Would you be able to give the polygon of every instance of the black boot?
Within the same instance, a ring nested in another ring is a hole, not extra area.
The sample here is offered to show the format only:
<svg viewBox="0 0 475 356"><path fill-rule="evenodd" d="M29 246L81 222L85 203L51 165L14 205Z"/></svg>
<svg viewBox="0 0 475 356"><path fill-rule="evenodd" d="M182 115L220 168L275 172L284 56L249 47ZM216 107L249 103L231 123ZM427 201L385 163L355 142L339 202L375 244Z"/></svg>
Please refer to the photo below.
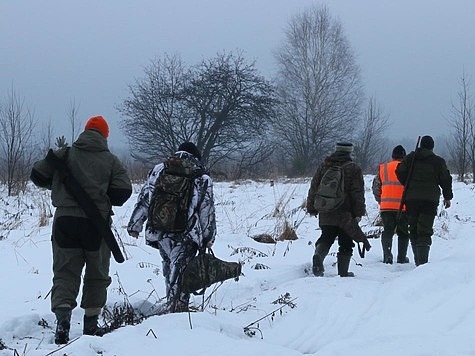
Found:
<svg viewBox="0 0 475 356"><path fill-rule="evenodd" d="M424 245L426 246L417 246L418 265L420 265L424 264L428 262L428 258L430 249L430 246Z"/></svg>
<svg viewBox="0 0 475 356"><path fill-rule="evenodd" d="M65 344L69 342L69 336L71 316L71 309L67 308L57 308L55 312L57 324L55 334L55 344Z"/></svg>
<svg viewBox="0 0 475 356"><path fill-rule="evenodd" d="M106 329L98 326L98 315L93 316L89 316L89 317L85 315L83 321L83 334L85 335L98 336L102 337L106 332Z"/></svg>
<svg viewBox="0 0 475 356"><path fill-rule="evenodd" d="M407 256L407 252L409 241L408 237L404 238L405 237L398 237L398 248L397 263L406 264L404 263L409 263L409 260Z"/></svg>
<svg viewBox="0 0 475 356"><path fill-rule="evenodd" d="M351 258L351 255L344 254L338 253L337 256L337 263L338 275L341 277L353 277L355 276L353 272L348 271Z"/></svg>
<svg viewBox="0 0 475 356"><path fill-rule="evenodd" d="M317 276L323 276L324 274L324 269L323 262L325 258L328 253L330 248L331 247L326 244L321 242L316 245L315 253L313 257L313 263L312 270L314 275Z"/></svg>
<svg viewBox="0 0 475 356"><path fill-rule="evenodd" d="M392 249L392 236L387 236L387 233L383 232L381 239L383 254L383 263L390 264L394 263L393 262L393 256L391 251Z"/></svg>

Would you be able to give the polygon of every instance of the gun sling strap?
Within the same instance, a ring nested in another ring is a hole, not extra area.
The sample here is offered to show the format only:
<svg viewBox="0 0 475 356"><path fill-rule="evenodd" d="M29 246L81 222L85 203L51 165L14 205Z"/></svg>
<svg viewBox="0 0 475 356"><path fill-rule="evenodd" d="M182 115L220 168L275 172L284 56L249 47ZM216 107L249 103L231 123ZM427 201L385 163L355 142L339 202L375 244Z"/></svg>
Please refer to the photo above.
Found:
<svg viewBox="0 0 475 356"><path fill-rule="evenodd" d="M57 157L51 149L48 152L46 159L55 169L64 171L64 176L63 183L67 191L78 203L99 233L104 239L111 251L115 260L119 263L123 263L125 259L120 248L108 223L102 216L99 210L93 201L76 179L71 173L69 168L66 163L66 159L69 148L67 148L66 154L64 160Z"/></svg>

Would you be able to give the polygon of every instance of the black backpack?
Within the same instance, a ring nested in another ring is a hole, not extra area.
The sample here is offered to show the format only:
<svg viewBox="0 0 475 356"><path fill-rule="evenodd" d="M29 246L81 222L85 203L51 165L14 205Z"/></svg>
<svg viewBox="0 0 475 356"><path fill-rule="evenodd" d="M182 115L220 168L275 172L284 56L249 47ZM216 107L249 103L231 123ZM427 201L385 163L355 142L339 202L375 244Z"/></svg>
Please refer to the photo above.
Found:
<svg viewBox="0 0 475 356"><path fill-rule="evenodd" d="M344 185L344 167L349 164L354 163L350 161L338 166L332 166L327 169L321 180L314 199L314 206L317 211L322 212L330 212L335 210L343 204L345 200Z"/></svg>
<svg viewBox="0 0 475 356"><path fill-rule="evenodd" d="M166 232L177 233L185 232L187 228L188 218L188 209L193 196L194 186L194 180L204 174L203 168L195 169L195 164L189 158L183 157L171 156L164 164L164 168L160 173L155 183L155 187L150 202L148 214L148 226L152 232L162 231Z"/></svg>

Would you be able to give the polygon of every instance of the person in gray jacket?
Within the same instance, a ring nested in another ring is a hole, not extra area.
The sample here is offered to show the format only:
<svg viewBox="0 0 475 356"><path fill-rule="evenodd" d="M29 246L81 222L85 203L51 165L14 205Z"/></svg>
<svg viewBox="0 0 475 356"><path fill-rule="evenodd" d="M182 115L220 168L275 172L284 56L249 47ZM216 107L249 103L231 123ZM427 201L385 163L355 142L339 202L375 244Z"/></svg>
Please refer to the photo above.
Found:
<svg viewBox="0 0 475 356"><path fill-rule="evenodd" d="M353 160L353 144L348 142L338 142L335 147L335 151L326 158L319 167L312 179L306 202L307 212L314 216L319 216L319 225L321 229L321 235L315 245L315 251L312 260L312 270L315 276L324 276L324 260L334 242L338 241L337 265L338 275L342 277L354 277L354 273L348 270L355 245L352 241L363 242L367 251L371 247L365 235L358 224L362 217L366 212L363 175L361 169ZM344 178L344 203L333 211L319 212L314 205L315 197L319 187L326 172L332 167L342 167Z"/></svg>
<svg viewBox="0 0 475 356"><path fill-rule="evenodd" d="M81 274L85 266L82 293L81 306L85 311L84 317L83 334L102 336L105 329L98 327L98 318L107 300L107 289L111 282L109 270L111 251L76 199L68 193L64 183L64 172L56 167L47 157L34 163L31 173L31 179L37 186L51 190L52 203L56 208L54 216L52 233L53 269L53 285L51 293L51 308L57 319L55 338L55 344L68 343L72 310L77 306L77 298L81 282ZM102 116L95 116L88 120L84 130L70 148L61 148L51 152L59 159L65 161L69 170L96 205L103 219L111 224L112 206L119 206L126 202L132 193L132 187L128 174L118 158L109 151L107 143L110 128Z"/></svg>
<svg viewBox="0 0 475 356"><path fill-rule="evenodd" d="M127 228L129 235L137 238L142 230L146 221L145 236L147 244L159 250L162 259L163 269L163 274L165 278L167 303L163 312L182 312L188 310L190 294L182 292L180 286L185 268L190 261L196 254L198 249L209 248L213 245L216 233L216 226L213 190L213 183L201 161L201 154L196 146L190 142L184 142L179 147L174 156L183 158L192 162L193 170L203 172L193 181L193 192L186 219L186 228L184 232L167 232L162 229L153 228L149 214L149 208L155 188L155 184L160 175L164 172L165 167L164 163L157 164L150 172L147 179L140 192Z"/></svg>

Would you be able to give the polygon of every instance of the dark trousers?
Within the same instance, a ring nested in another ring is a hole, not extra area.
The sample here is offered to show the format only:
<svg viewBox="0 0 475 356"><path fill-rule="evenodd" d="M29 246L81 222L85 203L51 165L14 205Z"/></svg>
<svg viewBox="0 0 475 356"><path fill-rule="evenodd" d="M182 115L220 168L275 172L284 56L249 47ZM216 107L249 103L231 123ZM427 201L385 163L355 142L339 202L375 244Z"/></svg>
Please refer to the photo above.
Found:
<svg viewBox="0 0 475 356"><path fill-rule="evenodd" d="M433 225L437 210L438 204L437 202L433 202L417 200L408 200L406 203L409 227L409 235L412 246L430 246L432 242L431 236L433 235Z"/></svg>
<svg viewBox="0 0 475 356"><path fill-rule="evenodd" d="M384 228L382 239L392 239L395 231L398 237L399 238L408 239L409 235L408 226L408 219L406 213L402 212L400 216L399 221L397 221L397 217L398 213L397 211L381 211L381 218L383 222Z"/></svg>
<svg viewBox="0 0 475 356"><path fill-rule="evenodd" d="M326 225L321 226L322 233L319 239L317 240L316 245L320 244L324 244L326 246L330 247L335 241L338 236L339 251L338 252L343 255L352 255L354 244L352 239L344 230L337 226Z"/></svg>

